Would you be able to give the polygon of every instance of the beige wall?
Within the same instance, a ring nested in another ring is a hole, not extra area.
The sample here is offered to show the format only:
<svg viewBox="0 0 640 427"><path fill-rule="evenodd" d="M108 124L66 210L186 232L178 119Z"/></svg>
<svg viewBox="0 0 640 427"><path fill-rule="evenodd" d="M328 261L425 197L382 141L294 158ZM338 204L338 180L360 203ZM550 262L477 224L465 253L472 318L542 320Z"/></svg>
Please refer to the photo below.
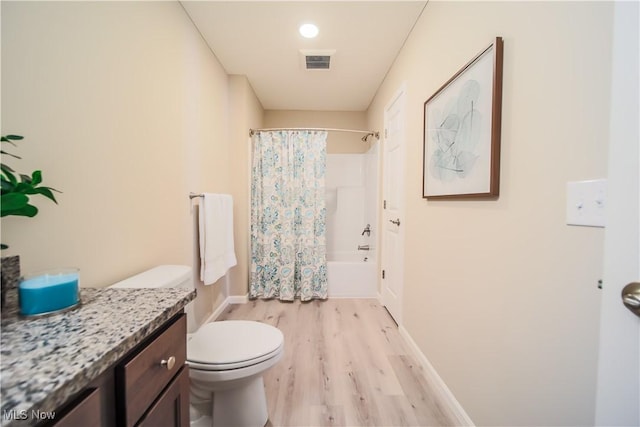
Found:
<svg viewBox="0 0 640 427"><path fill-rule="evenodd" d="M36 218L2 218L2 241L11 246L3 255L20 254L23 272L58 266L78 266L81 270L81 286L103 287L160 263L196 265L195 207L188 199L189 192L231 192L234 147L228 136L228 77L177 2L2 2L2 132L22 134L26 138L15 151L24 159L10 164L20 171L43 170L45 183L63 191L57 206L43 199L34 199L41 212ZM198 288L197 315L201 322L224 297L221 284Z"/></svg>
<svg viewBox="0 0 640 427"><path fill-rule="evenodd" d="M289 127L316 127L346 129L364 130L367 129L367 119L366 112L340 111L307 111L285 110L266 110L264 117L264 127L268 128ZM327 153L363 153L368 150L369 144L362 141L363 134L342 132L329 132L327 142Z"/></svg>
<svg viewBox="0 0 640 427"><path fill-rule="evenodd" d="M233 169L231 170L232 192L234 199L234 237L236 254L238 265L231 270L231 283L229 294L233 296L245 296L248 292L249 275L248 270L249 255L250 187L250 160L251 152L249 129L263 127L262 123L264 111L250 84L245 76L232 75L229 79L231 96L230 109L232 113L231 127L232 153Z"/></svg>
<svg viewBox="0 0 640 427"><path fill-rule="evenodd" d="M403 83L407 86L405 190L406 239L405 244L404 325L476 425L591 425L594 419L600 291L596 287L602 273L603 229L565 226L565 186L567 181L606 177L612 19L612 3L561 2L430 2L367 112L370 128L382 128L384 107ZM504 76L502 118L501 195L498 201L428 201L421 199L423 102L458 70L497 36L504 37Z"/></svg>

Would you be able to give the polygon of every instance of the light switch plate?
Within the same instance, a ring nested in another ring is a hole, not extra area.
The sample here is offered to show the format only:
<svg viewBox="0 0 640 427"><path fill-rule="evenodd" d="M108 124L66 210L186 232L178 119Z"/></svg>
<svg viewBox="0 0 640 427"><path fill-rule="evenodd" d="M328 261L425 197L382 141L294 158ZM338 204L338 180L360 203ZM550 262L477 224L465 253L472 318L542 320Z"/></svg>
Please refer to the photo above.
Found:
<svg viewBox="0 0 640 427"><path fill-rule="evenodd" d="M599 227L605 227L606 187L607 182L605 178L594 180L567 182L566 224L573 225Z"/></svg>

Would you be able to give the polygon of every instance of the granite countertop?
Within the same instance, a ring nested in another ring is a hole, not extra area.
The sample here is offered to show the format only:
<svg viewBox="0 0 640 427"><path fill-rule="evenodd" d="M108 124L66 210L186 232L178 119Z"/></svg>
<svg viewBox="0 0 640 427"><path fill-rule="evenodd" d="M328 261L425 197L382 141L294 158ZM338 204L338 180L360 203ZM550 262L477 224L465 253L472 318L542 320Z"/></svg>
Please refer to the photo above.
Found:
<svg viewBox="0 0 640 427"><path fill-rule="evenodd" d="M72 396L80 391L170 318L183 310L184 306L196 296L195 290L183 288L143 289L83 288L80 295L81 305L69 311L37 318L22 318L17 315L17 307L9 303L2 313L0 347L0 395L1 399L0 424L4 426L15 423L5 414L36 410L43 412L56 410ZM16 420L15 424L25 426L31 424L26 421Z"/></svg>

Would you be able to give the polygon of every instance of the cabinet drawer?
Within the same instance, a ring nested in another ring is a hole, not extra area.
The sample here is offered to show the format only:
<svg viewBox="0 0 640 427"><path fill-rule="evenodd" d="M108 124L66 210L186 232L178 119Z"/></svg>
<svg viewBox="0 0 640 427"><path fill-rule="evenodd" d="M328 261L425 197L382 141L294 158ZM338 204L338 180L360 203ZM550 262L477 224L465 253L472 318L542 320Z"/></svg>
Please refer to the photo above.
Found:
<svg viewBox="0 0 640 427"><path fill-rule="evenodd" d="M126 426L132 426L136 423L166 386L185 364L186 358L186 317L183 313L179 318L132 358L119 367L119 376L122 381L121 386L123 390L124 414ZM173 357L173 364L162 363L172 360Z"/></svg>

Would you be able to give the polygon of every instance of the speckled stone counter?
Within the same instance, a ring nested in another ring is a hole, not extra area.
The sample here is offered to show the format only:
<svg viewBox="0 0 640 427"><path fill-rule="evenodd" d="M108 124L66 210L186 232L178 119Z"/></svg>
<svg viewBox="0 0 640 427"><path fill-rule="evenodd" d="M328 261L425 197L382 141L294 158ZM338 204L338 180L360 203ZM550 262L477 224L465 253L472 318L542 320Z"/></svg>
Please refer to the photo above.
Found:
<svg viewBox="0 0 640 427"><path fill-rule="evenodd" d="M2 311L0 350L0 393L1 399L0 424L4 426L15 425L25 426L30 425L30 421L8 420L6 414L24 410L54 411L76 393L80 391L175 314L181 312L186 304L195 298L195 290L180 288L154 289L86 289L81 289L81 305L70 311L38 318L22 318L17 315L17 307L10 306Z"/></svg>

